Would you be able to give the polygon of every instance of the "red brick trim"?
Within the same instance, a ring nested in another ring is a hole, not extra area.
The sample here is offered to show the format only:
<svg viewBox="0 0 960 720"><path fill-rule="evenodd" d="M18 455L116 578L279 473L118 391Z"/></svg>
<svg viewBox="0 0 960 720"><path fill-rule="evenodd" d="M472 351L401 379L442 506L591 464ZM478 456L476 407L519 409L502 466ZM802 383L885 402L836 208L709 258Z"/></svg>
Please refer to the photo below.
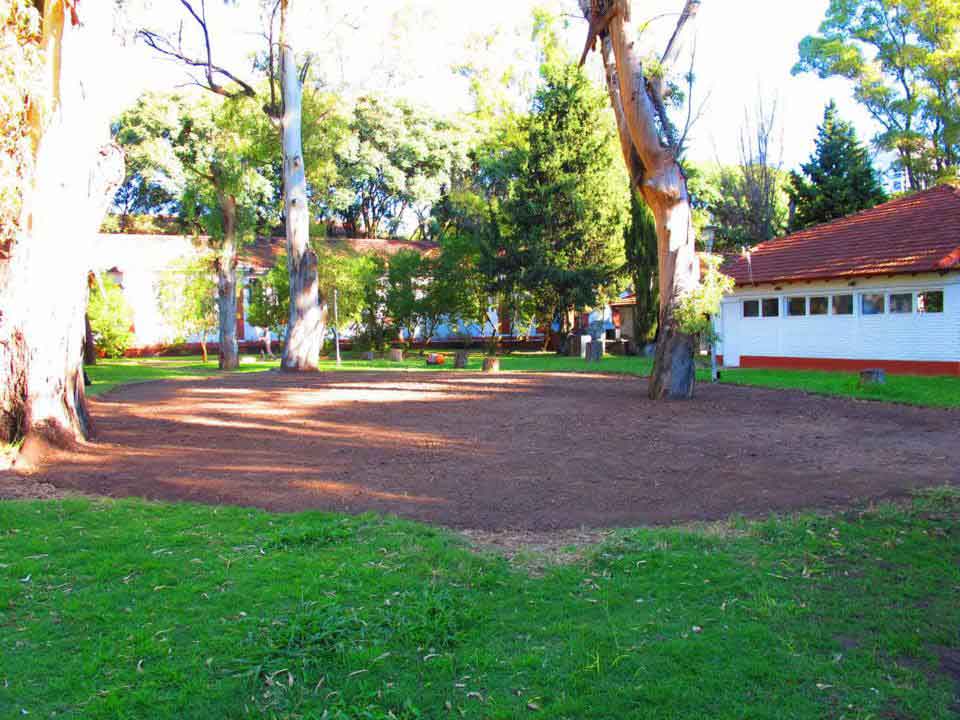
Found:
<svg viewBox="0 0 960 720"><path fill-rule="evenodd" d="M811 370L854 372L869 368L880 368L891 374L904 374L938 376L960 376L960 361L915 361L871 359L863 360L836 358L807 358L797 357L751 356L743 355L740 359L740 368L757 368Z"/></svg>

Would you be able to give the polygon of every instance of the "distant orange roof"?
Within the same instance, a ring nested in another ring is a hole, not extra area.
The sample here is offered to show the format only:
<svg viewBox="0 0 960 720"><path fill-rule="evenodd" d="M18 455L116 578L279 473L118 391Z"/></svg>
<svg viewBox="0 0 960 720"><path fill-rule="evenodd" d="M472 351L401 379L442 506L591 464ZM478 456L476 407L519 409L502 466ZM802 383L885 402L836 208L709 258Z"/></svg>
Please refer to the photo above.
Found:
<svg viewBox="0 0 960 720"><path fill-rule="evenodd" d="M950 185L939 186L885 203L853 215L759 244L750 251L749 257L741 255L730 257L721 270L733 278L738 285L940 271L960 269L960 190Z"/></svg>
<svg viewBox="0 0 960 720"><path fill-rule="evenodd" d="M375 253L387 256L391 256L404 249L417 251L423 254L431 254L440 248L437 244L433 243L381 238L354 238L330 237L325 240L333 248L347 249L357 253ZM241 250L241 260L257 270L268 270L274 266L278 257L286 251L286 240L281 236L271 238L261 238Z"/></svg>

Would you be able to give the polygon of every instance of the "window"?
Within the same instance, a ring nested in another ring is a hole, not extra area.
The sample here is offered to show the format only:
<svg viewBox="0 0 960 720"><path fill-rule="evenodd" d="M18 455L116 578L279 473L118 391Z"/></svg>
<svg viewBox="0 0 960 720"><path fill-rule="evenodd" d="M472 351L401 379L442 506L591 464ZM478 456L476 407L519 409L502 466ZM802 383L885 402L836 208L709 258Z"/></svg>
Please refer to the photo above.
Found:
<svg viewBox="0 0 960 720"><path fill-rule="evenodd" d="M853 295L837 295L832 298L833 315L853 315Z"/></svg>
<svg viewBox="0 0 960 720"><path fill-rule="evenodd" d="M789 297L787 300L787 312L788 316L802 316L806 315L806 297Z"/></svg>
<svg viewBox="0 0 960 720"><path fill-rule="evenodd" d="M826 296L819 296L809 298L809 315L828 315L829 301Z"/></svg>
<svg viewBox="0 0 960 720"><path fill-rule="evenodd" d="M900 314L912 313L913 309L913 297L912 293L899 293L889 295L889 312Z"/></svg>
<svg viewBox="0 0 960 720"><path fill-rule="evenodd" d="M759 300L745 300L743 303L743 317L759 317L760 313L760 309Z"/></svg>
<svg viewBox="0 0 960 720"><path fill-rule="evenodd" d="M779 298L764 298L762 301L762 311L763 317L775 317L779 316L779 304L780 306Z"/></svg>
<svg viewBox="0 0 960 720"><path fill-rule="evenodd" d="M885 311L885 295L876 293L866 293L861 296L861 311L864 316L883 314Z"/></svg>
<svg viewBox="0 0 960 720"><path fill-rule="evenodd" d="M928 313L942 313L944 306L944 295L942 290L937 291L925 291L918 293L917 300L917 309L919 313L927 314Z"/></svg>

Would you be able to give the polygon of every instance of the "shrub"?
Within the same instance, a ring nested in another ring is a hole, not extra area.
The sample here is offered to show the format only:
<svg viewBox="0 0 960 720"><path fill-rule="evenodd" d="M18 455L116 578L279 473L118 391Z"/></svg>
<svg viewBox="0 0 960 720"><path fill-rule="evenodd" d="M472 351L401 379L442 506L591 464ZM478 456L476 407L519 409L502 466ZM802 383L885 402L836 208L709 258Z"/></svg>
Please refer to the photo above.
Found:
<svg viewBox="0 0 960 720"><path fill-rule="evenodd" d="M131 345L134 337L132 330L133 314L120 286L112 278L104 277L102 283L98 282L91 290L88 308L88 315L97 349L107 357L122 357L124 353Z"/></svg>

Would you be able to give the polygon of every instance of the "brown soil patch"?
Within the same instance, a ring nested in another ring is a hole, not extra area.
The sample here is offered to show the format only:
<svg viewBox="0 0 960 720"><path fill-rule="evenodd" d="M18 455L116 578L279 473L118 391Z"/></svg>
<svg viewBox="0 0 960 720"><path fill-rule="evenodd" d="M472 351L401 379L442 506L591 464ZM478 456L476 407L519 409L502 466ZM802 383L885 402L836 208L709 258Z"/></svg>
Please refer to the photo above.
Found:
<svg viewBox="0 0 960 720"><path fill-rule="evenodd" d="M144 383L123 387L92 403L99 442L78 452L53 454L28 480L92 494L249 505L286 512L313 508L349 512L378 511L459 528L532 531L670 523L810 508L831 508L869 499L901 496L918 487L960 482L955 452L960 412L814 397L802 393L727 386L700 386L695 401L653 404L646 397L646 382L635 377L566 374L340 373L293 375L274 372L185 381Z"/></svg>

